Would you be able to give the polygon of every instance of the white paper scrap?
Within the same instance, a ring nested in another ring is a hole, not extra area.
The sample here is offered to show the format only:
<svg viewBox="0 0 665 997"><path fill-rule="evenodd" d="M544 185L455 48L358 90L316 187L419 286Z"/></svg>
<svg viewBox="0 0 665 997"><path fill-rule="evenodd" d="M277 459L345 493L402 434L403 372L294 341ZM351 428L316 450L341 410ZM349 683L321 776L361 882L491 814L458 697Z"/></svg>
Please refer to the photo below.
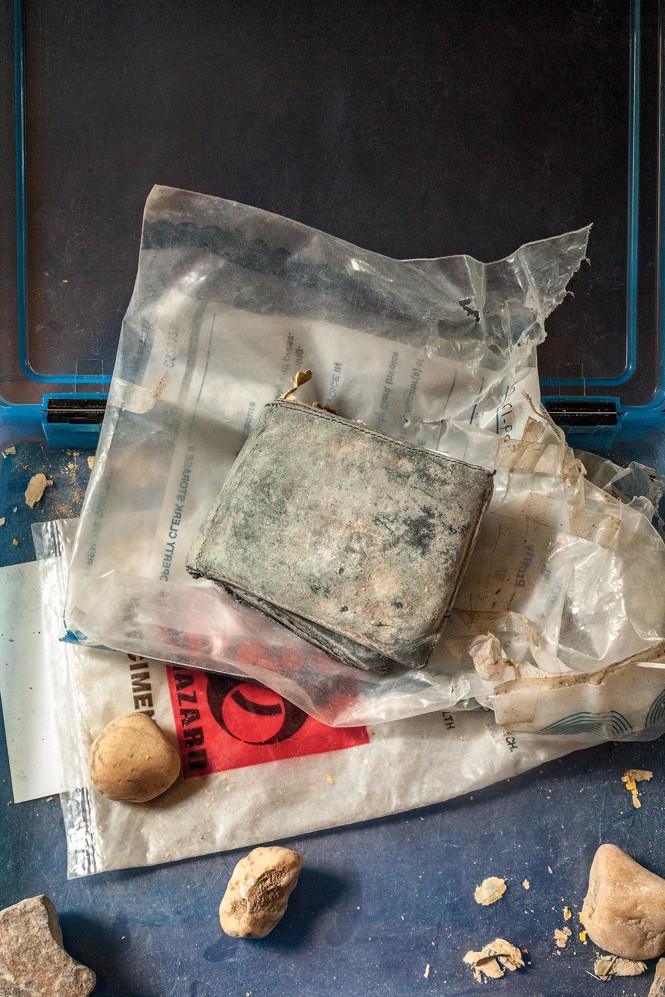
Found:
<svg viewBox="0 0 665 997"><path fill-rule="evenodd" d="M55 718L51 703L50 684L43 646L39 567L37 561L0 568L0 689L10 768L14 803L57 794L66 788L63 784Z"/></svg>

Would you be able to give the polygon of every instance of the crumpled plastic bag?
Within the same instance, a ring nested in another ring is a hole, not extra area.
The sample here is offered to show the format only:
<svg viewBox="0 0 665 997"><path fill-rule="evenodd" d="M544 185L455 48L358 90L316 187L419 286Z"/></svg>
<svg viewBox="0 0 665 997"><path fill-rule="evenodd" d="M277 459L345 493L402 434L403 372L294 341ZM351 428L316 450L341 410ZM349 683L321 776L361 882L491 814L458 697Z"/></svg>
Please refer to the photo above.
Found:
<svg viewBox="0 0 665 997"><path fill-rule="evenodd" d="M171 861L263 843L437 803L511 777L586 745L568 737L539 738L506 735L487 711L433 713L386 724L332 729L316 721L272 692L241 679L165 665L141 656L100 650L59 640L73 522L40 523L32 529L41 562L44 646L50 669L52 699L68 790L60 795L65 824L68 878ZM162 797L142 805L110 801L96 792L89 779L88 756L92 741L112 718L134 711L148 713L179 746L184 776Z"/></svg>
<svg viewBox="0 0 665 997"><path fill-rule="evenodd" d="M643 700L595 702L609 666L622 673L662 658L665 614L665 546L640 505L630 504L585 479L584 468L540 405L535 348L545 335L544 324L585 254L588 229L525 246L505 260L485 265L465 256L422 261L392 261L267 212L203 195L157 187L147 201L136 287L123 328L99 449L78 529L67 594L66 620L72 640L258 680L318 719L333 726L370 724L478 703L495 708L499 720L517 730L550 732L557 721L594 740L616 736L616 712L626 730L636 730L650 712ZM451 615L429 665L417 674L397 669L378 677L335 661L255 611L239 605L215 584L189 578L183 563L190 543L263 405L289 387L295 368L312 368L311 396L376 429L496 471L493 498ZM564 712L555 707L561 689L568 689Z"/></svg>

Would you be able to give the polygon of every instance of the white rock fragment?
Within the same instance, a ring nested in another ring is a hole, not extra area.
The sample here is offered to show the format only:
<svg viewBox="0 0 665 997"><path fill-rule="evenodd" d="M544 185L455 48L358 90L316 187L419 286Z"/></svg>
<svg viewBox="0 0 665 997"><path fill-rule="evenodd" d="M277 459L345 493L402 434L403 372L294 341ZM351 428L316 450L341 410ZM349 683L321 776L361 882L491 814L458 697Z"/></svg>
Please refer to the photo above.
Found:
<svg viewBox="0 0 665 997"><path fill-rule="evenodd" d="M302 864L302 856L297 852L278 846L256 848L238 862L233 872L220 906L219 913L221 926L225 933L233 937L252 938L263 938L275 927L286 911L288 900L297 883Z"/></svg>

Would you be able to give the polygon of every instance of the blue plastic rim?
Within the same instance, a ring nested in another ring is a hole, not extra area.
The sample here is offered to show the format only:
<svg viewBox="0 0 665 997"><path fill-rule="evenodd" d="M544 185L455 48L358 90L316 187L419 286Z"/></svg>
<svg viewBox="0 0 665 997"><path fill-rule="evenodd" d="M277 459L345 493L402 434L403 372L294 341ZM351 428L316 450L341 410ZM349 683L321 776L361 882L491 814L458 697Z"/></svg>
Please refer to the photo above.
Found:
<svg viewBox="0 0 665 997"><path fill-rule="evenodd" d="M559 378L541 378L541 384L545 387L558 387L562 389L569 387L604 386L608 387L624 385L635 374L637 362L638 243L639 233L639 182L640 162L639 149L640 127L640 0L631 0L629 83L629 120L627 232L626 319L626 359L624 369L618 376L607 378L572 378L563 380Z"/></svg>
<svg viewBox="0 0 665 997"><path fill-rule="evenodd" d="M570 387L617 387L627 383L635 373L637 365L638 279L640 140L640 55L641 9L640 0L631 0L630 9L628 193L627 198L626 349L624 370L614 377L598 378L541 378L545 394L562 397ZM14 0L16 187L17 294L18 304L18 357L21 370L33 382L68 385L108 385L111 379L107 374L47 374L36 371L31 364L29 353L26 158L26 108L24 0ZM661 357L657 399L644 406L630 407L633 412L662 408L665 398L665 358ZM659 260L660 288L665 281L665 249L660 206L663 191L659 191L658 203L659 221ZM661 343L665 336L665 321L659 301L659 327ZM661 131L660 161L665 162L665 139ZM661 24L660 46L662 59L664 28ZM663 80L661 75L659 98L663 105Z"/></svg>
<svg viewBox="0 0 665 997"><path fill-rule="evenodd" d="M51 374L40 373L33 368L29 356L28 301L27 274L27 196L26 173L26 112L24 0L14 0L14 41L15 135L16 191L17 298L18 304L18 358L22 372L33 381L50 384L109 384L111 379L109 375Z"/></svg>

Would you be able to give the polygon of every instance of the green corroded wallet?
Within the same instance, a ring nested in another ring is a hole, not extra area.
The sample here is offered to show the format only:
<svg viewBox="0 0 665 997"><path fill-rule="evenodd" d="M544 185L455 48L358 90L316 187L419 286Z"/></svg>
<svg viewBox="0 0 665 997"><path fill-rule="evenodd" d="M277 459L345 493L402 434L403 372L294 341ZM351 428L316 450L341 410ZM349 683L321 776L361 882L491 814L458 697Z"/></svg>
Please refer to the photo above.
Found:
<svg viewBox="0 0 665 997"><path fill-rule="evenodd" d="M193 575L215 580L238 599L267 614L334 657L362 668L384 669L396 663L415 669L426 665L456 593L492 491L492 476L488 471L387 436L322 409L296 401L278 400L267 405L233 466L188 553L187 568Z"/></svg>

